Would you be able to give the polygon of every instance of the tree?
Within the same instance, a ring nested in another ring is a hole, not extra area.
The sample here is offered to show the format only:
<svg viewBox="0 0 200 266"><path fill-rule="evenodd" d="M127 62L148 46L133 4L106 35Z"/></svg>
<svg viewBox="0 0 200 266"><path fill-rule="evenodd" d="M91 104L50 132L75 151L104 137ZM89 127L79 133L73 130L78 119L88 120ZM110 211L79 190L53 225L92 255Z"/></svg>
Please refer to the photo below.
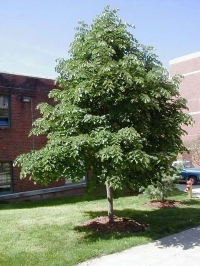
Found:
<svg viewBox="0 0 200 266"><path fill-rule="evenodd" d="M36 120L31 135L46 134L48 139L46 146L39 150L35 150L19 156L16 160L15 164L22 167L21 172L21 178L28 176L36 182L47 184L64 176L69 177L74 181L80 180L84 174L90 171L91 175L87 182L88 188L93 188L106 185L109 205L108 212L109 220L113 223L113 211L112 190L121 189L125 187L137 187L148 184L169 168L169 164L184 147L181 137L184 132L181 126L190 124L190 117L184 113L186 102L179 94L178 85L181 77L176 76L170 81L168 77L168 73L157 59L152 47L145 46L139 43L127 29L133 25L122 22L117 15L117 9L112 10L107 5L100 16L96 17L90 26L80 20L69 54L69 59L58 60L57 71L59 75L56 82L60 88L50 92L49 97L53 98L56 104L52 106L46 103L39 104L37 108L40 110L42 117Z"/></svg>
<svg viewBox="0 0 200 266"><path fill-rule="evenodd" d="M185 146L186 146L188 150L188 153L187 157L190 157L193 163L194 163L200 166L200 137L198 137L192 140L188 141L185 142Z"/></svg>
<svg viewBox="0 0 200 266"><path fill-rule="evenodd" d="M176 188L177 181L180 179L180 172L177 171L177 173L173 170L175 169L171 169L171 171L169 170L165 175L164 170L161 177L157 177L157 180L156 180L146 187L139 190L143 192L143 194L151 199L156 199L162 202L164 202L171 192L175 190Z"/></svg>

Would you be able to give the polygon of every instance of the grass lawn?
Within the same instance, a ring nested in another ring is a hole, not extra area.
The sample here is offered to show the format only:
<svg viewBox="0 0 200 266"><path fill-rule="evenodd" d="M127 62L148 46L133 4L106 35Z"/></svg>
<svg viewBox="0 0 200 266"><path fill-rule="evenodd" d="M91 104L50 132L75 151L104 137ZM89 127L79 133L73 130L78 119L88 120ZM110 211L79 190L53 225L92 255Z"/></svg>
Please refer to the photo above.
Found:
<svg viewBox="0 0 200 266"><path fill-rule="evenodd" d="M200 198L188 199L186 193L177 191L169 198L187 203L187 206L161 209L152 208L142 205L149 200L143 196L133 196L119 197L114 199L114 205L115 215L129 217L139 222L149 224L148 230L140 233L115 233L111 235L94 232L79 227L82 223L98 216L106 215L107 207L107 201L105 197L94 197L85 196L67 197L33 202L29 202L0 204L0 229L1 233L0 250L0 265L5 266L68 266L75 265L90 258L119 251L134 246L146 243L177 232L196 226L200 224Z"/></svg>

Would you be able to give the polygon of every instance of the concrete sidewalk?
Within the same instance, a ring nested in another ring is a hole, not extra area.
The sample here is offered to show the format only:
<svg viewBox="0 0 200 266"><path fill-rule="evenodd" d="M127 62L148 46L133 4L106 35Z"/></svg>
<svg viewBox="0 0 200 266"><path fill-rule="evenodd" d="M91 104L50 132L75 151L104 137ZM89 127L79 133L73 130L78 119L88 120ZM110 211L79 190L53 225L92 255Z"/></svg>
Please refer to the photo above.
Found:
<svg viewBox="0 0 200 266"><path fill-rule="evenodd" d="M184 231L180 233L169 236L148 244L139 246L120 252L94 259L78 264L78 266L139 266L196 266L200 265L200 226L195 228ZM193 197L200 197L200 185L195 185L197 186L193 186L193 192L192 190ZM185 190L185 184L179 184L178 188L183 191Z"/></svg>
<svg viewBox="0 0 200 266"><path fill-rule="evenodd" d="M78 264L78 266L112 266L110 265L119 266L160 266L158 265L167 266L196 266L200 265L200 226L195 228L194 228L163 238L152 243L131 248L122 252L109 255L94 259Z"/></svg>

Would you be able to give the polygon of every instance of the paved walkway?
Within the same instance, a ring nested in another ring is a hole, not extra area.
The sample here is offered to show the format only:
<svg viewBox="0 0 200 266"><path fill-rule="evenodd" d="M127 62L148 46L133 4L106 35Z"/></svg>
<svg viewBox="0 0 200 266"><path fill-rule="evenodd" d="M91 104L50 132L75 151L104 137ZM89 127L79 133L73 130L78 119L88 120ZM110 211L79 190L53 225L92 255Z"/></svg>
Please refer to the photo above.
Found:
<svg viewBox="0 0 200 266"><path fill-rule="evenodd" d="M194 228L163 238L152 243L131 248L122 252L109 255L94 259L78 264L78 266L142 266L196 266L200 265L200 226L195 228Z"/></svg>
<svg viewBox="0 0 200 266"><path fill-rule="evenodd" d="M195 228L194 228L163 238L152 243L131 248L127 250L87 261L77 265L80 266L143 266L196 266L200 265L200 226ZM193 197L200 197L200 185L196 185L198 186L193 186ZM185 190L185 184L181 184L177 186L181 190Z"/></svg>
<svg viewBox="0 0 200 266"><path fill-rule="evenodd" d="M192 193L193 197L200 197L200 185L199 184L197 185L193 185L192 188ZM180 190L184 191L186 187L186 184L178 184L178 186L177 186Z"/></svg>

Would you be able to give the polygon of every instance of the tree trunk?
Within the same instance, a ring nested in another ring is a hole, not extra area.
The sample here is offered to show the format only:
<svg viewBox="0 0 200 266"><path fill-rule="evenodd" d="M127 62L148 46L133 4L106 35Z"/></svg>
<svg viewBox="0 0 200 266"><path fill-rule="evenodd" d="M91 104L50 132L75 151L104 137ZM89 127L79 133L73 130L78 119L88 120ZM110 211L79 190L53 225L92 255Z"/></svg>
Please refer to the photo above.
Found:
<svg viewBox="0 0 200 266"><path fill-rule="evenodd" d="M164 202L165 200L164 192L162 192L161 197L161 201Z"/></svg>
<svg viewBox="0 0 200 266"><path fill-rule="evenodd" d="M114 221L113 207L113 203L112 190L106 182L107 201L108 199L108 213L109 223L113 223Z"/></svg>

